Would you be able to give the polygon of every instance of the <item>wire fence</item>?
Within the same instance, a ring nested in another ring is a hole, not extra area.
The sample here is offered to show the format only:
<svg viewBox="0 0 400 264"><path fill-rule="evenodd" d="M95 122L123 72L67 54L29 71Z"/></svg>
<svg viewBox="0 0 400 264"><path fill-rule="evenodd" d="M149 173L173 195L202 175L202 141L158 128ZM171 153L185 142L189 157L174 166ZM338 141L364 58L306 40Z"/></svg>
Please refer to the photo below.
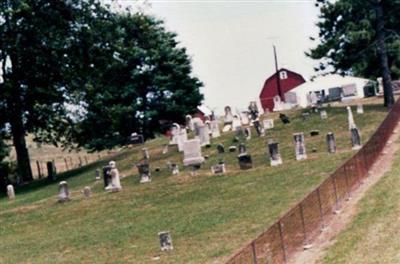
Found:
<svg viewBox="0 0 400 264"><path fill-rule="evenodd" d="M325 226L329 219L335 215L341 207L344 201L350 198L351 193L360 186L362 182L368 175L369 170L380 155L393 131L400 119L400 100L398 100L392 108L384 120L376 131L363 147L325 180L313 191L264 232L250 243L241 249L227 261L228 264L257 263L286 263L289 257L296 251L302 248L309 246L315 237L324 230Z"/></svg>

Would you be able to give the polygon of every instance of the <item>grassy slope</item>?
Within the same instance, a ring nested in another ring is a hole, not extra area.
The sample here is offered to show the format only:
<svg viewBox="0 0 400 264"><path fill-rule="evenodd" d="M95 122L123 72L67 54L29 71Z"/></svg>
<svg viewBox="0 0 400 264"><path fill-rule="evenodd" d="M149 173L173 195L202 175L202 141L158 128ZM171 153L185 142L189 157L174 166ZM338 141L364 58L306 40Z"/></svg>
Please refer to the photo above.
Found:
<svg viewBox="0 0 400 264"><path fill-rule="evenodd" d="M399 236L400 224L399 220L400 214L400 153L397 153L392 170L383 177L367 194L358 204L358 213L356 217L346 229L338 235L336 243L330 248L321 262L328 263L400 263L400 243Z"/></svg>
<svg viewBox="0 0 400 264"><path fill-rule="evenodd" d="M235 153L227 153L222 156L227 163L228 172L224 175L214 176L210 174L209 167L218 162L215 145L223 141L226 147L231 143L232 133L213 142L213 147L202 152L211 156L197 176L191 177L186 169L174 177L164 168L167 160L181 162L182 156L173 151L162 157L161 150L165 139L158 139L148 143L150 149L153 180L151 184L140 185L136 170L131 165L141 158L140 147L123 151L116 159L119 168L126 177L122 181L124 189L121 193L111 194L102 191L102 184L94 182L94 169L102 164L96 164L65 175L72 190L72 201L62 205L56 203L57 183L38 188L28 188L19 192L15 201L10 202L0 198L0 263L15 263L19 262L40 263L54 262L77 263L107 263L114 262L151 263L153 256L161 255L160 263L194 263L217 262L260 233L308 192L316 186L331 172L351 154L345 109L341 108L328 109L329 120L321 121L318 114L305 122L301 121L299 112L290 112L293 122L285 127L276 120L276 128L271 131L266 138L254 138L246 143L253 157L254 169L246 171L239 171ZM356 122L360 128L363 139L371 135L385 115L384 109L378 106L365 107L366 113L362 116L355 115ZM266 155L266 139L271 137L279 141L285 165L271 168ZM305 131L309 160L295 162L292 132ZM175 248L173 252L160 254L157 233L163 230L171 230ZM329 131L335 132L339 152L334 155L326 154L325 134ZM85 200L79 192L86 185L92 185L94 194L91 199ZM322 135L311 138L307 133L312 129L319 129ZM310 153L313 146L318 148L318 153ZM161 172L153 172L156 166L162 167Z"/></svg>

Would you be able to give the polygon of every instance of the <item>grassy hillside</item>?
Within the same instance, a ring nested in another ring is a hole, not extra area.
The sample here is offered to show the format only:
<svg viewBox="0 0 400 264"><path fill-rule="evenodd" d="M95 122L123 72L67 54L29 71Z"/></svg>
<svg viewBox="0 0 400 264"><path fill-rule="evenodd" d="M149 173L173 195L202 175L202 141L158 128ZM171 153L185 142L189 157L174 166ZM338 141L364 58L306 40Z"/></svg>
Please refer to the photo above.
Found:
<svg viewBox="0 0 400 264"><path fill-rule="evenodd" d="M324 257L320 262L325 263L400 263L400 245L399 234L400 224L399 220L400 214L400 153L397 153L393 165L392 170L383 177L367 194L358 204L358 214L348 227L341 233L337 236L335 244L329 249Z"/></svg>
<svg viewBox="0 0 400 264"><path fill-rule="evenodd" d="M190 176L189 170L182 170L182 155L173 150L162 156L162 145L166 143L167 139L157 139L147 143L151 155L152 183L140 185L138 173L133 164L142 158L141 146L124 150L115 157L119 169L125 177L122 181L123 191L119 193L105 193L101 182L94 182L94 170L104 165L106 160L63 175L60 179L67 179L72 191L72 201L65 204L56 204L57 184L39 182L18 191L16 200L10 202L4 198L0 200L0 263L153 263L156 256L160 257L159 263L217 263L263 231L308 192L314 188L343 161L352 155L347 122L347 114L345 108L328 108L328 120L321 120L318 114L313 114L309 120L303 122L299 111L288 112L293 122L285 126L275 119L276 127L263 138L254 137L246 143L253 160L254 168L247 171L239 170L235 153L217 154L216 145L221 142L227 147L232 143L233 134L229 133L214 141L211 149L203 149L203 154L211 156L196 176ZM386 115L385 110L379 106L366 106L364 115L354 115L364 141L371 135ZM284 165L270 168L266 153L266 142L269 137L279 141ZM305 132L308 159L300 162L295 160L292 132ZM160 253L157 232L168 229L172 234L175 250L167 253ZM326 150L325 136L328 131L333 131L337 137L338 153L329 155ZM211 175L210 166L217 163L222 157L227 163L227 173L223 175ZM173 176L166 168L166 161L175 161L180 165L181 174ZM93 196L87 201L80 192L85 185L92 186ZM309 132L314 129L320 129L320 136L310 137ZM317 153L310 153L313 147L317 148ZM162 171L154 172L155 167L160 167Z"/></svg>

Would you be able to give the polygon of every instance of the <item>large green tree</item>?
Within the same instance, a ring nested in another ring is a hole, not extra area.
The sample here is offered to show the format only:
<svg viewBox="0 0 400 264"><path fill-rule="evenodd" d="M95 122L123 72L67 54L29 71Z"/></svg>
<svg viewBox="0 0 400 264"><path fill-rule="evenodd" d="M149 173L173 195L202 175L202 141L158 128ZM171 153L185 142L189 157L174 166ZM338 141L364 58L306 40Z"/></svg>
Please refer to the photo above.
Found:
<svg viewBox="0 0 400 264"><path fill-rule="evenodd" d="M0 0L0 58L2 69L2 79L0 83L0 128L7 131L11 134L17 157L18 173L24 182L32 180L29 156L26 145L25 138L27 133L35 134L35 139L42 142L50 142L55 144L65 139L64 133L70 126L72 121L68 113L67 104L74 104L74 96L81 87L78 76L84 74L77 65L83 58L76 56L79 54L77 42L84 42L80 37L82 32L87 31L87 22L95 19L104 12L100 4L93 0L56 0Z"/></svg>
<svg viewBox="0 0 400 264"><path fill-rule="evenodd" d="M176 39L176 34L166 30L162 22L151 16L140 13L125 12L114 16L112 22L108 27L104 27L100 30L96 30L99 34L87 51L87 57L91 58L89 63L93 66L92 76L86 84L87 89L81 95L83 103L84 113L75 131L78 142L91 149L102 149L124 144L132 132L143 133L147 139L162 131L162 124L175 121L182 122L186 114L195 112L203 97L199 90L202 84L198 79L192 76L191 62L184 48L180 47ZM112 60L105 56L101 57L97 56L98 48L108 47Z"/></svg>
<svg viewBox="0 0 400 264"><path fill-rule="evenodd" d="M350 74L372 78L382 77L384 88L384 104L389 107L393 104L394 100L391 84L391 77L396 78L400 78L400 41L399 37L400 29L400 21L397 17L400 10L400 0L339 0L335 1L323 0L317 0L317 4L320 8L319 22L317 24L319 28L319 37L320 43L307 54L312 58L320 60L320 65L315 69L318 71L327 72L338 72L342 74Z"/></svg>

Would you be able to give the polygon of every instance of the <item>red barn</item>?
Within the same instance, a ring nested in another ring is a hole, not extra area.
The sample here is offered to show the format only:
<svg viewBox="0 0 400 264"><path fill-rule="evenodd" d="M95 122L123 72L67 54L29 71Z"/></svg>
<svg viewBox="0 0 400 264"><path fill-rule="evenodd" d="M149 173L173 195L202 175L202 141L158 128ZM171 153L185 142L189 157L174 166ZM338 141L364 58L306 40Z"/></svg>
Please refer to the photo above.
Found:
<svg viewBox="0 0 400 264"><path fill-rule="evenodd" d="M280 80L281 94L283 98L284 94L289 91L301 84L305 82L305 79L299 74L291 71L284 68L280 68L278 72L269 77L265 82L262 90L260 94L260 101L262 106L264 110L268 108L271 112L274 108L274 104L273 99L276 95L279 95L278 91L277 76L278 73Z"/></svg>

